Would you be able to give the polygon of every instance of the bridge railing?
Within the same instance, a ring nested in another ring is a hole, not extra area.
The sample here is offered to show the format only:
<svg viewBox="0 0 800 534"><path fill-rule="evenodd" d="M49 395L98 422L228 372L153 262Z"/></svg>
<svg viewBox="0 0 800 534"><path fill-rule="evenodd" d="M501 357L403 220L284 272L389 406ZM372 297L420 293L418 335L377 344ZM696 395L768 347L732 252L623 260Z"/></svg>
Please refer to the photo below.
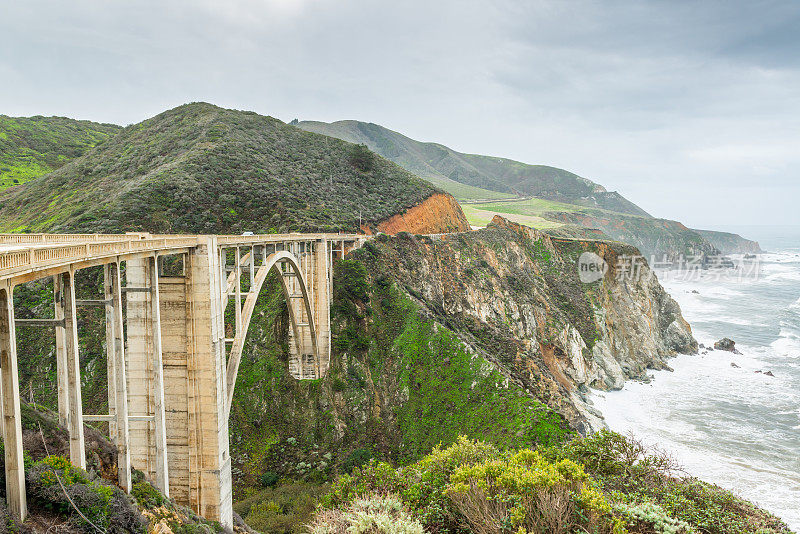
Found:
<svg viewBox="0 0 800 534"><path fill-rule="evenodd" d="M125 239L139 239L138 235L110 234L0 234L0 244L20 244L43 243L78 242L119 241Z"/></svg>
<svg viewBox="0 0 800 534"><path fill-rule="evenodd" d="M295 242L312 241L320 239L354 241L367 237L360 234L308 233L292 233L290 234L273 234L239 235L217 235L217 243L222 246L241 245L268 243Z"/></svg>
<svg viewBox="0 0 800 534"><path fill-rule="evenodd" d="M0 278L5 278L16 273L42 269L60 265L101 258L138 252L178 249L196 246L198 241L196 236L178 236L161 238L143 239L136 237L124 239L125 236L116 236L116 241L109 241L99 240L95 242L90 241L77 244L48 244L0 252Z"/></svg>

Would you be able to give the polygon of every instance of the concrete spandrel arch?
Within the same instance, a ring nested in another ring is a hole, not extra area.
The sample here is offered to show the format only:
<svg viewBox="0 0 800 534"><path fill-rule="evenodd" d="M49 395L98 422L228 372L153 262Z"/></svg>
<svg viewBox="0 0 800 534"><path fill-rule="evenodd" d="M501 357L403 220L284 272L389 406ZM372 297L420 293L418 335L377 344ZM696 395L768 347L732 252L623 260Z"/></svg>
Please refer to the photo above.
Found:
<svg viewBox="0 0 800 534"><path fill-rule="evenodd" d="M291 296L286 277L280 267L281 263L289 266L298 282L307 316L315 362L320 362L316 328L310 298L305 280L298 259L292 254L285 251L279 251L269 256L266 261L258 270L243 307L242 314L241 330L237 333L233 341L228 360L226 376L227 393L226 414L230 414L234 388L245 341L258 297L269 273L274 270L280 274L281 286L288 305L290 322L299 355L301 338L299 330L299 324L290 301Z"/></svg>

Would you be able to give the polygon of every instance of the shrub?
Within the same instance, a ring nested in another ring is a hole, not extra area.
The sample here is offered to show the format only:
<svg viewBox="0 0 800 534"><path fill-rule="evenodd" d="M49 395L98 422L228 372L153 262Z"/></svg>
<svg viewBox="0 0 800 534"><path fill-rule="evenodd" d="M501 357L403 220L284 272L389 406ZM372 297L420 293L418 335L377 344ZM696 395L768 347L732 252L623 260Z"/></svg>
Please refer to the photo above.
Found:
<svg viewBox="0 0 800 534"><path fill-rule="evenodd" d="M606 430L602 430L589 437L573 440L564 450L562 454L583 465L588 473L602 483L604 491L640 491L644 489L653 489L662 487L669 478L679 470L674 459L664 452L648 448L640 441Z"/></svg>
<svg viewBox="0 0 800 534"><path fill-rule="evenodd" d="M131 495L135 498L139 505L145 508L154 508L163 505L166 500L165 496L157 489L145 480L133 483L131 491Z"/></svg>
<svg viewBox="0 0 800 534"><path fill-rule="evenodd" d="M364 173L371 171L375 165L375 154L369 150L367 146L363 144L359 144L352 147L348 155L348 161L357 171Z"/></svg>
<svg viewBox="0 0 800 534"><path fill-rule="evenodd" d="M265 471L260 477L260 482L263 488L271 488L275 486L279 481L279 476L275 473L271 471Z"/></svg>
<svg viewBox="0 0 800 534"><path fill-rule="evenodd" d="M342 510L323 510L308 527L310 534L424 534L423 525L410 514L400 498L394 495L373 495L366 497L358 498Z"/></svg>
<svg viewBox="0 0 800 534"><path fill-rule="evenodd" d="M601 492L585 486L589 479L582 467L570 460L561 460L555 463L548 462L539 452L524 449L504 458L488 460L475 464L459 467L451 477L446 492L472 531L478 534L499 534L504 532L521 530L539 533L568 534L585 522L590 523L597 532L620 532L620 525L614 522L610 516L611 509Z"/></svg>
<svg viewBox="0 0 800 534"><path fill-rule="evenodd" d="M696 531L687 523L676 519L668 515L662 507L656 504L649 502L644 502L637 505L618 504L615 508L627 521L629 526L637 527L641 527L645 524L651 528L658 534L694 534Z"/></svg>
<svg viewBox="0 0 800 534"><path fill-rule="evenodd" d="M361 467L369 462L373 458L375 457L374 453L370 450L365 448L359 448L351 452L342 464L342 470L347 473L352 472L354 468Z"/></svg>
<svg viewBox="0 0 800 534"><path fill-rule="evenodd" d="M235 504L234 509L251 528L261 532L275 534L284 534L305 533L304 525L310 521L317 506L320 495L326 491L328 487L301 482L278 485L273 488L263 490Z"/></svg>
<svg viewBox="0 0 800 534"><path fill-rule="evenodd" d="M691 478L670 480L661 491L650 493L649 497L658 503L672 517L690 524L703 533L712 534L748 534L763 529L773 530L779 532L789 532L781 521L731 493L716 486Z"/></svg>
<svg viewBox="0 0 800 534"><path fill-rule="evenodd" d="M5 500L0 500L0 534L17 534L20 530L19 526L9 512L4 501Z"/></svg>
<svg viewBox="0 0 800 534"><path fill-rule="evenodd" d="M70 526L80 531L94 533L97 528L113 533L143 533L147 525L129 497L117 487L90 481L86 473L73 465L65 457L49 456L34 464L26 473L28 490L34 505L68 516Z"/></svg>
<svg viewBox="0 0 800 534"><path fill-rule="evenodd" d="M474 532L480 534L515 532L519 529L535 533L567 533L576 528L591 525L596 534L625 532L622 523L614 519L611 507L602 492L598 490L580 465L566 458L551 462L540 453L527 449L512 453L504 453L488 443L469 440L462 436L448 448L437 447L416 464L396 469L385 463L372 462L340 478L323 501L323 507L337 509L336 513L342 514L353 503L370 495L396 494L427 530L434 532Z"/></svg>

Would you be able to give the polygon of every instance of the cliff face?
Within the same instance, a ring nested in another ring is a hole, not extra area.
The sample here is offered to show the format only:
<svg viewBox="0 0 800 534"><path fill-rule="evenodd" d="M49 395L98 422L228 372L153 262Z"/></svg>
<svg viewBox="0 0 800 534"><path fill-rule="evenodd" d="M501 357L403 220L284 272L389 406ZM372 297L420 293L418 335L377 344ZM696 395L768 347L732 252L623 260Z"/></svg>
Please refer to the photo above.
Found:
<svg viewBox="0 0 800 534"><path fill-rule="evenodd" d="M469 231L471 228L459 204L451 195L444 193L435 193L419 204L410 208L403 213L397 214L388 219L381 222L376 226L378 231L390 234L395 234L403 231L416 234L434 234ZM366 233L373 233L369 227L365 227Z"/></svg>
<svg viewBox="0 0 800 534"><path fill-rule="evenodd" d="M654 258L658 260L676 261L681 256L687 258L700 255L711 256L717 255L721 252L702 235L679 222L665 219L637 217L599 212L549 212L544 216L551 220L593 228L597 228L612 239L628 243L636 247L648 261Z"/></svg>
<svg viewBox="0 0 800 534"><path fill-rule="evenodd" d="M465 344L494 364L504 374L566 417L578 429L585 421L595 428L599 423L585 403L582 394L586 387L620 388L627 378L645 378L647 369L666 368L666 359L678 352L695 352L696 344L677 304L663 289L644 263L637 264L638 279L623 273L621 267L626 258L639 255L635 248L626 245L555 238L497 217L485 231L431 240L401 239L384 253L385 259L374 269L391 273L397 284L407 289L429 317L451 329ZM578 259L583 252L592 252L603 258L610 268L602 280L589 284L580 282L578 272Z"/></svg>
<svg viewBox="0 0 800 534"><path fill-rule="evenodd" d="M261 309L262 323L253 324L236 387L231 423L232 455L240 484L253 483L264 469L295 476L328 470L346 460L352 451L365 448L398 462L416 459L438 443L452 443L460 433L510 447L542 443L574 430L584 433L603 424L584 397L588 387L619 388L628 378L645 378L648 368L665 368L667 359L677 352L694 352L697 345L677 306L642 264L639 279L617 279L619 259L639 252L627 245L556 238L498 218L486 230L424 238L405 233L392 237L383 233L336 265L332 310L333 352L328 376L312 383L294 381L285 370L285 339L276 324L285 326L285 313L277 289ZM586 285L579 280L578 259L585 252L597 253L611 267L602 279Z"/></svg>
<svg viewBox="0 0 800 534"><path fill-rule="evenodd" d="M758 242L747 239L737 234L733 233L705 230L694 230L706 239L722 252L726 254L748 253L754 254L763 252Z"/></svg>

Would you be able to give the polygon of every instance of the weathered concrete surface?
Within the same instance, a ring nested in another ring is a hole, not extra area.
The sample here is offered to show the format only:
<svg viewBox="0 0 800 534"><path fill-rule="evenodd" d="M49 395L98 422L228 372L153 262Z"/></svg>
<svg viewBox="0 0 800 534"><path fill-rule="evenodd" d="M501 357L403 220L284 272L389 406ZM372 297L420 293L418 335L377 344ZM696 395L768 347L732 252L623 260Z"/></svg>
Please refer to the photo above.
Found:
<svg viewBox="0 0 800 534"><path fill-rule="evenodd" d="M6 478L8 507L17 518L24 519L26 511L15 337L12 291L15 285L43 278L54 277L55 319L41 319L41 324L56 324L59 404L59 417L70 429L70 457L75 465L85 466L85 453L74 275L80 269L104 264L106 299L97 302L106 308L110 414L89 414L85 420L108 422L125 473L119 478L122 488L130 490L128 464L143 471L167 494L204 516L230 528L233 524L231 465L228 440L229 388L235 387L235 370L228 362L242 353L228 355L228 343L241 347L250 315L242 310L245 285L250 311L257 296L255 258L262 262L259 273L262 284L268 270L278 269L284 281L284 289L295 319L293 329L295 377L318 378L326 373L330 358L330 298L332 291L331 262L361 244L363 237L333 234L300 234L257 236L47 235L0 235L0 321ZM159 257L180 258L181 273L160 274ZM237 339L227 338L225 307L234 302ZM236 250L233 284L228 273L226 250ZM124 328L127 334L123 345L123 294L125 299ZM124 263L125 283L119 277Z"/></svg>

